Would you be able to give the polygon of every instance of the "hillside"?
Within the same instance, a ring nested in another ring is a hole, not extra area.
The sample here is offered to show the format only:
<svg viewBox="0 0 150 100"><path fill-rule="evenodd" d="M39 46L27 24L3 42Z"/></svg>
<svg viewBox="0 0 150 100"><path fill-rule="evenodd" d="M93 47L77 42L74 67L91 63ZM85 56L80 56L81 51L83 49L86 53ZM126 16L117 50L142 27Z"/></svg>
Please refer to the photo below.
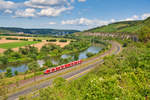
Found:
<svg viewBox="0 0 150 100"><path fill-rule="evenodd" d="M125 21L113 23L105 26L98 27L93 29L87 30L84 32L118 32L121 33L119 32L130 33L138 33L140 29L144 27L145 26L150 25L150 18L148 18L145 20L131 21Z"/></svg>
<svg viewBox="0 0 150 100"><path fill-rule="evenodd" d="M129 100L149 100L150 96L150 90L149 86L150 82L150 74L149 70L150 58L149 60L150 54L150 48L143 43L128 43L128 46L124 48L122 52L118 55L110 56L105 58L104 60L104 64L100 65L96 68L86 75L76 80L69 82L68 82L61 78L58 78L53 81L53 87L51 87L45 88L39 91L39 96L35 97L34 95L30 98L26 98L29 96L25 96L19 99L22 100L78 100ZM32 97L34 96L35 98Z"/></svg>
<svg viewBox="0 0 150 100"><path fill-rule="evenodd" d="M26 29L22 28L8 27L0 27L0 33L16 33L21 32L29 34L53 34L51 35L60 34L69 34L77 32L80 32L77 30L66 30L52 29Z"/></svg>

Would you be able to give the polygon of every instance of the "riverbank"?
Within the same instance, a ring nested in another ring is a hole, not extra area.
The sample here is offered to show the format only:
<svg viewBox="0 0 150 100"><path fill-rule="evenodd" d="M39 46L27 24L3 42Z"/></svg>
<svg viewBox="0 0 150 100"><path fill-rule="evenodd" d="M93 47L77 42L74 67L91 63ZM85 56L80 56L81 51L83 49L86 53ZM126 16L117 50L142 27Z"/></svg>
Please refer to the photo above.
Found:
<svg viewBox="0 0 150 100"><path fill-rule="evenodd" d="M24 63L30 62L34 60L40 60L45 58L48 57L60 56L64 54L72 54L78 52L80 52L86 49L90 46L91 46L91 44L87 42L85 42L85 43L80 41L80 42L71 43L63 48L60 47L53 44L52 43L52 47L48 48L50 47L47 47L43 48L45 47L41 48L47 51L42 52L44 51L37 51L35 46L34 48L31 47L26 48L28 49L24 48L26 49L23 48L21 52L24 52L22 53L26 52L28 54L28 51L31 51L32 51L31 54L28 55L25 54L26 55L20 54L20 52L16 52L8 51L8 53L9 53L13 52L11 53L13 54L5 55L4 54L0 56L0 58L3 62L0 61L0 66L3 67L1 66L6 67L12 65L14 65ZM9 56L13 55L12 56L14 57L7 57ZM52 48L53 48L53 50L49 49ZM79 46L82 45L84 46ZM67 49L70 48L72 49ZM50 43L49 45L51 45ZM76 45L77 43L77 47ZM27 50L28 50L27 52L26 50ZM76 49L77 48L79 49Z"/></svg>
<svg viewBox="0 0 150 100"><path fill-rule="evenodd" d="M11 78L6 78L2 81L9 80L5 83L8 85L9 84L16 83L17 81L29 79L33 77L34 75L34 73L29 73L27 74L21 74ZM42 75L43 73L43 71L37 71L36 74L36 76ZM99 52L94 56L93 57L97 56L103 52L104 52L104 48L101 53L101 51ZM87 59L89 59L88 57ZM101 49L100 48L100 50L101 50ZM106 49L105 48L105 50L106 50ZM92 57L91 56L91 58L92 58ZM85 59L84 58L84 60L85 60ZM17 80L16 81L16 79L17 79Z"/></svg>

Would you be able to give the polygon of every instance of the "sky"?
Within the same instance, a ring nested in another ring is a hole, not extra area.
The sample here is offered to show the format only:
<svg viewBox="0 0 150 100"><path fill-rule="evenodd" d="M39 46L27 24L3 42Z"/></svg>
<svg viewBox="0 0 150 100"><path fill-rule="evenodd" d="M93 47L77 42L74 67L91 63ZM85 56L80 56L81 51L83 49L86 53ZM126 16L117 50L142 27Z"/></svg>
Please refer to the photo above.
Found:
<svg viewBox="0 0 150 100"><path fill-rule="evenodd" d="M150 16L150 0L0 0L0 27L11 27L32 28L42 28L63 29L68 29L85 30L96 27L120 21L142 20Z"/></svg>

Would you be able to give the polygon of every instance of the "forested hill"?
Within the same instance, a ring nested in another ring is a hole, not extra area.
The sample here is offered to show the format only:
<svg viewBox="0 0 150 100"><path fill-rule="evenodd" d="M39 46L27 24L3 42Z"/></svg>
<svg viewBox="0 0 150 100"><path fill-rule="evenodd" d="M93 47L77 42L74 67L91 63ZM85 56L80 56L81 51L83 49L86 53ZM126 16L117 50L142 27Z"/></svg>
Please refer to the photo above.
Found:
<svg viewBox="0 0 150 100"><path fill-rule="evenodd" d="M125 21L113 23L108 25L95 28L87 30L85 31L88 32L117 32L121 33L119 32L130 33L138 33L142 27L143 28L145 26L150 25L150 17L145 20L131 21Z"/></svg>
<svg viewBox="0 0 150 100"><path fill-rule="evenodd" d="M51 35L59 34L69 34L77 32L80 32L77 30L66 30L52 29L27 29L21 28L7 27L0 27L0 33L16 33L21 32L31 34L53 34Z"/></svg>

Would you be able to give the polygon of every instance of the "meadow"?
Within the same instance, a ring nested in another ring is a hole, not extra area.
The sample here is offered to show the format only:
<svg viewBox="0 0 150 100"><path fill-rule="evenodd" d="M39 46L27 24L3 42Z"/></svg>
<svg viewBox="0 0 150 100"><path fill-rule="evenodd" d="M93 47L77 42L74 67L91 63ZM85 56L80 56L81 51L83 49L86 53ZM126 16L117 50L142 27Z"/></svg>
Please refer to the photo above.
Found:
<svg viewBox="0 0 150 100"><path fill-rule="evenodd" d="M35 44L40 42L38 41L19 41L21 42L16 42L6 43L0 44L0 48L7 49L15 48L25 46Z"/></svg>

